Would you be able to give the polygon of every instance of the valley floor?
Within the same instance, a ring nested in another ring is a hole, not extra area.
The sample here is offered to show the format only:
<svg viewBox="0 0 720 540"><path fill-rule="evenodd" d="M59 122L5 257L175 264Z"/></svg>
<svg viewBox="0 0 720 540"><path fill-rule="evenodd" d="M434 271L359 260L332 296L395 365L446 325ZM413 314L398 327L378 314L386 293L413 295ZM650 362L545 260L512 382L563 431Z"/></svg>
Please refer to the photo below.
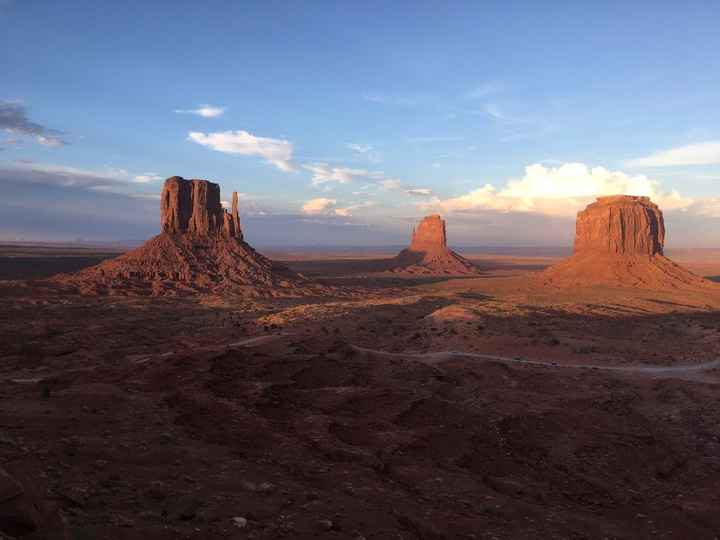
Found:
<svg viewBox="0 0 720 540"><path fill-rule="evenodd" d="M484 271L476 278L406 278L372 273L372 257L292 258L293 268L328 285L358 290L352 297L261 300L223 297L153 298L71 296L32 283L0 281L0 464L49 508L40 538L351 538L355 539L524 538L715 538L720 534L720 367L720 291L596 289L557 290L532 287L532 275L554 259L547 256L476 256ZM693 261L690 255L683 263L707 276L720 275L720 265L708 257Z"/></svg>

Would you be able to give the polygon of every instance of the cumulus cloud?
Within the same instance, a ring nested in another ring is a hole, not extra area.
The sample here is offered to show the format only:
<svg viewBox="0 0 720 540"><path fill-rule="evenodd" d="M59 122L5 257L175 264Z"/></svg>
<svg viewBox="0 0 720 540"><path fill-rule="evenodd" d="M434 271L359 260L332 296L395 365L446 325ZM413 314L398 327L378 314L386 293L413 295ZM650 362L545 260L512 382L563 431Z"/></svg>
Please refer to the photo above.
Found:
<svg viewBox="0 0 720 540"><path fill-rule="evenodd" d="M626 166L631 167L661 167L691 165L703 165L720 164L720 141L705 141L707 142L696 143L657 152L644 157L632 159L626 162Z"/></svg>
<svg viewBox="0 0 720 540"><path fill-rule="evenodd" d="M665 210L688 209L694 203L693 199L682 197L676 190L664 191L658 182L644 175L630 175L620 171L611 171L603 167L590 167L581 163L567 163L557 167L546 167L540 164L534 164L525 168L525 175L520 179L510 180L499 190L489 183L461 196L445 199L436 198L421 205L436 208L446 213L459 212L469 213L480 210L491 210L503 212L529 212L557 216L572 216L598 196L620 194L649 196Z"/></svg>
<svg viewBox="0 0 720 540"><path fill-rule="evenodd" d="M189 132L188 139L202 145L223 153L261 157L284 172L289 172L295 170L292 162L293 144L285 140L254 136L246 131L240 130L211 133Z"/></svg>
<svg viewBox="0 0 720 540"><path fill-rule="evenodd" d="M30 120L27 115L26 109L21 103L9 101L0 101L0 130L19 135L32 137L40 144L51 147L59 147L68 144L60 137L61 132L48 128Z"/></svg>
<svg viewBox="0 0 720 540"><path fill-rule="evenodd" d="M315 198L308 201L301 207L304 214L315 215L325 214L332 211L337 203L336 199L322 198Z"/></svg>
<svg viewBox="0 0 720 540"><path fill-rule="evenodd" d="M202 117L207 118L213 118L221 116L225 111L225 107L220 107L214 106L207 104L203 104L194 109L177 109L173 112L183 114L191 114Z"/></svg>

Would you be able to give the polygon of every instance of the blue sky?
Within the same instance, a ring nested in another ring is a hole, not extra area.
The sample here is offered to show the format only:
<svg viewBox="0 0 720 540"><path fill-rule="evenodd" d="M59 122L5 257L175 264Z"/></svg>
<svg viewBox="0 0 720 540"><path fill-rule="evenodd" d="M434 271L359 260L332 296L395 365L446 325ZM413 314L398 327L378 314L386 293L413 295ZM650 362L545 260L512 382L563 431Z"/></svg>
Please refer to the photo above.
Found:
<svg viewBox="0 0 720 540"><path fill-rule="evenodd" d="M596 196L620 191L651 195L666 212L670 244L711 246L720 243L720 31L720 5L710 2L473 2L128 2L0 0L0 183L5 195L0 204L0 238L121 240L149 236L157 230L157 197L164 177L175 175L219 181L227 198L233 189L241 192L243 220L248 238L258 244L403 244L414 219L430 212L441 212L448 220L450 241L460 245L559 245L571 241L573 215Z"/></svg>

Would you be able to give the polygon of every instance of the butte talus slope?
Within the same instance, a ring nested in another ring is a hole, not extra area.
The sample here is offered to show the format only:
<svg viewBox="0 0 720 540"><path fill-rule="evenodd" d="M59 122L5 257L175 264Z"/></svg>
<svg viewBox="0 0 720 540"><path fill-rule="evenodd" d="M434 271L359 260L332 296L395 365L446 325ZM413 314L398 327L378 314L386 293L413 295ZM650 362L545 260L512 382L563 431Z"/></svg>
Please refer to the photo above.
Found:
<svg viewBox="0 0 720 540"><path fill-rule="evenodd" d="M390 261L390 271L398 273L436 275L472 274L477 272L477 268L469 261L447 247L446 222L438 215L431 215L422 219L413 232L410 246L402 251Z"/></svg>
<svg viewBox="0 0 720 540"><path fill-rule="evenodd" d="M229 293L247 296L277 296L303 294L309 283L296 273L264 257L244 241L239 219L237 194L233 192L231 212L222 208L219 185L205 180L186 180L177 176L166 179L161 196L161 233L130 252L74 274L59 276L55 280L71 286L86 294L134 294L175 295L185 293Z"/></svg>
<svg viewBox="0 0 720 540"><path fill-rule="evenodd" d="M648 197L617 195L600 197L577 215L573 256L545 270L539 277L545 284L562 287L596 285L628 286L653 289L662 288L682 288L715 287L715 285L673 262L664 256L665 227L662 211Z"/></svg>

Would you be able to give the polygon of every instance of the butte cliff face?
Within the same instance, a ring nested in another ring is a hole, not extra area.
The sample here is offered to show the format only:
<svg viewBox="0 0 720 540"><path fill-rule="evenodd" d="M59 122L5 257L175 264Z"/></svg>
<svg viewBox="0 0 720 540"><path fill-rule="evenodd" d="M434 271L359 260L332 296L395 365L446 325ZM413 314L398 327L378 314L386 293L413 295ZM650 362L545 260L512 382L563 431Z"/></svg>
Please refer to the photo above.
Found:
<svg viewBox="0 0 720 540"><path fill-rule="evenodd" d="M713 284L697 276L666 258L663 253L665 238L665 226L662 212L648 197L617 195L599 198L577 214L573 256L550 267L541 274L541 278L545 283L560 287L593 285L597 284L649 288L713 286Z"/></svg>
<svg viewBox="0 0 720 540"><path fill-rule="evenodd" d="M596 202L589 205L577 215L574 253L602 253L619 256L646 256L651 257L657 254L662 255L665 237L664 219L659 207L650 201L649 197L618 195L617 196L599 197Z"/></svg>
<svg viewBox="0 0 720 540"><path fill-rule="evenodd" d="M161 233L148 241L139 248L72 275L57 276L56 280L75 287L85 294L135 294L174 295L186 293L229 293L247 296L292 296L303 294L309 283L294 272L264 257L244 241L239 218L237 193L233 193L230 211L223 209L221 202L219 185L205 180L188 180L175 176L165 181L161 195Z"/></svg>
<svg viewBox="0 0 720 540"><path fill-rule="evenodd" d="M413 230L410 246L402 251L390 261L390 271L398 273L438 275L451 275L477 273L477 269L472 263L447 247L446 222L438 215L431 215L423 218Z"/></svg>
<svg viewBox="0 0 720 540"><path fill-rule="evenodd" d="M237 192L233 192L231 212L223 209L220 198L220 185L203 180L186 180L177 176L166 179L161 196L161 232L171 234L183 234L197 237L220 236L243 239L239 221Z"/></svg>

